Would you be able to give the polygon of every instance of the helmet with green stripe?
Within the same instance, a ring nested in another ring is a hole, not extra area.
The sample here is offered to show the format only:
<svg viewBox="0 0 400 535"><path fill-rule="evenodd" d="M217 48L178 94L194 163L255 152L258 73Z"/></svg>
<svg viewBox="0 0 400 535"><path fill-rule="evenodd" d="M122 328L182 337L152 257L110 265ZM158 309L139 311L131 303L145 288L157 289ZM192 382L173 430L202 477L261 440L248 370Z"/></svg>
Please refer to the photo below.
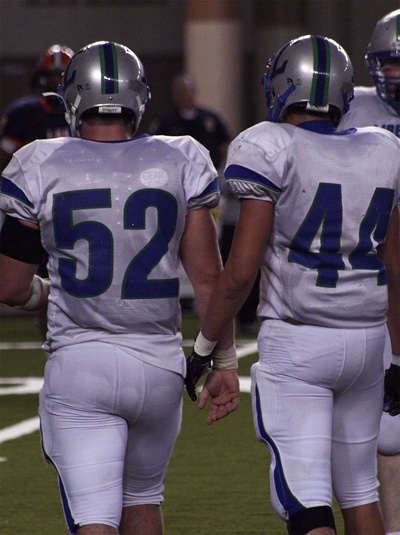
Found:
<svg viewBox="0 0 400 535"><path fill-rule="evenodd" d="M133 133L137 130L145 109L150 101L150 94L143 65L137 56L126 46L111 41L100 41L89 45L76 52L69 62L64 73L61 92L66 108L66 118L73 136L79 131L83 114L89 110L97 110L98 114L119 115L128 112L132 115Z"/></svg>
<svg viewBox="0 0 400 535"><path fill-rule="evenodd" d="M392 106L400 106L400 76L395 76L385 73L385 66L392 64L400 66L400 9L397 9L380 19L375 26L371 36L371 40L367 48L367 52L365 58L369 72L373 78L379 97Z"/></svg>
<svg viewBox="0 0 400 535"><path fill-rule="evenodd" d="M354 92L353 69L351 61L344 49L335 41L326 37L311 35L305 35L291 41L284 45L268 62L266 70L262 80L266 93L269 117L272 122L278 122L282 121L289 106L295 105L299 108L330 115L334 124L338 124L343 114L347 111Z"/></svg>

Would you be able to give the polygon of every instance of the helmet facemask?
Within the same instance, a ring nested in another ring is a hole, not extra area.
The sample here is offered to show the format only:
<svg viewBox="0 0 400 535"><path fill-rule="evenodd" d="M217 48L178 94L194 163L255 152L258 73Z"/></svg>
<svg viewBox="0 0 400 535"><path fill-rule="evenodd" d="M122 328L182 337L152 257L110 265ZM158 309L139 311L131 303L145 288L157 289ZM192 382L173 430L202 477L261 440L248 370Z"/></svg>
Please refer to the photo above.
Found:
<svg viewBox="0 0 400 535"><path fill-rule="evenodd" d="M394 107L400 107L400 54L397 58L369 54L367 58L367 62L369 69L369 71L374 81L378 96L385 102ZM384 73L384 65L392 61L399 66L399 76L389 76Z"/></svg>
<svg viewBox="0 0 400 535"><path fill-rule="evenodd" d="M390 105L396 108L400 107L400 8L388 14L379 20L375 26L371 36L371 40L367 48L367 52L365 56L366 63L370 74L374 81L378 96L384 101ZM399 65L398 74L388 74L387 65Z"/></svg>

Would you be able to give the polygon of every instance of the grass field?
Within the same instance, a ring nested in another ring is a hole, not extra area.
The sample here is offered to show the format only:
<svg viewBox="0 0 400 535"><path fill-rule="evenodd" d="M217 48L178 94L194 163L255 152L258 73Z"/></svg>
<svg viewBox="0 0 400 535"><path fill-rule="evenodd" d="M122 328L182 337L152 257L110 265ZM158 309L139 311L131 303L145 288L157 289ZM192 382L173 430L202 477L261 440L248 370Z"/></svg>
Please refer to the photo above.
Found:
<svg viewBox="0 0 400 535"><path fill-rule="evenodd" d="M182 431L177 442L167 473L165 500L163 508L166 535L283 535L287 533L285 525L273 511L269 501L269 455L267 449L256 440L252 420L250 395L246 390L241 397L241 405L235 413L211 426L206 425L206 411L200 411L185 393ZM67 533L60 503L55 470L43 460L40 445L40 435L37 429L29 432L29 422L35 429L38 403L37 389L41 382L45 361L32 316L0 316L0 492L0 535L62 535ZM241 385L247 389L250 366L258 356L253 352L240 359L239 374L242 378ZM197 328L196 320L188 313L184 318L184 338L188 340L189 349ZM239 339L238 344L242 353L254 351L254 340ZM336 509L338 533L343 533L340 515ZM20 428L12 427L26 421L26 434L21 434ZM21 378L11 382L6 382L11 378ZM26 386L15 389L16 384ZM16 436L11 438L13 428Z"/></svg>

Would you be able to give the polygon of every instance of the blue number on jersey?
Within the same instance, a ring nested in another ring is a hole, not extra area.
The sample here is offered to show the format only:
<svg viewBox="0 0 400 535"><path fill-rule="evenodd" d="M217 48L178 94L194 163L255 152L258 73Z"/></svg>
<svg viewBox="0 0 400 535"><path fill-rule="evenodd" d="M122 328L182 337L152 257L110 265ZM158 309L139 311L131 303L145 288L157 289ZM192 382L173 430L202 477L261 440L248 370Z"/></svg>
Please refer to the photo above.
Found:
<svg viewBox="0 0 400 535"><path fill-rule="evenodd" d="M113 240L112 233L104 224L94 221L89 221L73 224L73 210L111 208L111 189L98 189L67 192L55 195L53 205L53 221L56 247L60 249L73 249L76 242L81 239L86 240L89 246L88 273L86 279L82 280L76 277L77 260L72 258L60 258L58 268L61 279L62 285L66 292L77 297L92 297L104 293L110 285L113 277Z"/></svg>
<svg viewBox="0 0 400 535"><path fill-rule="evenodd" d="M68 294L81 298L94 297L105 292L111 284L113 276L113 263L114 241L112 233L104 224L92 220L73 224L73 210L111 208L111 189L106 189L65 192L54 196L53 215L55 242L57 249L72 250L79 239L87 240L89 255L87 278L77 279L77 260L72 258L60 258L58 267L62 286ZM148 207L156 207L158 215L158 230L146 246L137 254L128 267L125 274L121 292L121 299L177 297L179 292L179 279L148 280L148 275L168 251L168 245L175 232L177 216L177 203L175 198L166 191L154 189L145 189L137 192L128 198L124 211L124 228L131 231L145 228L145 213Z"/></svg>
<svg viewBox="0 0 400 535"><path fill-rule="evenodd" d="M359 235L359 244L349 256L350 263L354 269L365 269L378 270L378 285L384 285L387 283L386 272L376 254L371 254L372 242L373 238L379 246L384 242L389 223L394 194L394 190L383 188L377 188L374 193L373 197L361 224Z"/></svg>
<svg viewBox="0 0 400 535"><path fill-rule="evenodd" d="M177 201L171 194L163 190L153 189L144 189L136 192L129 198L125 206L124 229L145 229L146 208L153 206L158 210L158 230L146 247L141 250L132 261L125 274L121 295L122 299L176 297L179 291L179 278L148 281L148 275L168 251L168 245L176 230L177 210Z"/></svg>
<svg viewBox="0 0 400 535"><path fill-rule="evenodd" d="M288 261L300 264L308 268L318 270L316 285L322 287L335 288L338 280L338 271L346 268L340 250L342 234L342 219L343 215L341 185L329 183L320 183L312 204L298 231L291 242ZM361 223L359 230L359 243L353 252L349 254L349 261L353 269L378 270L377 284L381 285L386 284L386 269L373 250L372 238L378 246L384 242L391 214L394 193L393 189L377 188L374 194L369 207ZM316 237L319 231L320 248L318 252L311 251L312 242Z"/></svg>
<svg viewBox="0 0 400 535"><path fill-rule="evenodd" d="M309 268L318 270L317 286L335 287L338 277L338 270L344 269L344 263L339 252L342 223L341 185L320 183L311 207L292 242L290 246L289 262L294 262L305 266ZM312 243L322 225L320 240L320 251L316 253L310 250Z"/></svg>

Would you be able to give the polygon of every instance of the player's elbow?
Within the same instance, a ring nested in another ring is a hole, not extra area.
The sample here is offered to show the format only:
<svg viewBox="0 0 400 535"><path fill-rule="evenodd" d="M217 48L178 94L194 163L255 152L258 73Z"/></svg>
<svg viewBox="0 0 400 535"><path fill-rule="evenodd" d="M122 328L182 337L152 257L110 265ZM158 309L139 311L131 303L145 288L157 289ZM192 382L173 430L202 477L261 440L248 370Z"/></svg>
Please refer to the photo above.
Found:
<svg viewBox="0 0 400 535"><path fill-rule="evenodd" d="M226 266L223 276L225 280L225 292L227 297L236 298L239 296L247 295L250 291L257 275L257 270L249 269L249 266L239 266L232 264L230 266Z"/></svg>

